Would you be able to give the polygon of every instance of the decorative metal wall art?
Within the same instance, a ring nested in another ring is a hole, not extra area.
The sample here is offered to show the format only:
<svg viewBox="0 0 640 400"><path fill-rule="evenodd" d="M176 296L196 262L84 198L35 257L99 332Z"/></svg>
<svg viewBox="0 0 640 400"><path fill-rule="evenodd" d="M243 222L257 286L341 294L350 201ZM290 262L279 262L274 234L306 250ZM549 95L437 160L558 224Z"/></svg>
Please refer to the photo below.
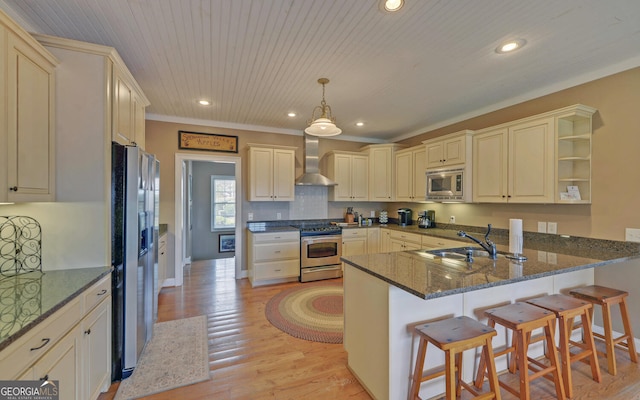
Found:
<svg viewBox="0 0 640 400"><path fill-rule="evenodd" d="M11 276L36 271L42 271L42 258L41 254L42 238L42 232L40 224L33 218L25 216L0 216L0 276Z"/></svg>

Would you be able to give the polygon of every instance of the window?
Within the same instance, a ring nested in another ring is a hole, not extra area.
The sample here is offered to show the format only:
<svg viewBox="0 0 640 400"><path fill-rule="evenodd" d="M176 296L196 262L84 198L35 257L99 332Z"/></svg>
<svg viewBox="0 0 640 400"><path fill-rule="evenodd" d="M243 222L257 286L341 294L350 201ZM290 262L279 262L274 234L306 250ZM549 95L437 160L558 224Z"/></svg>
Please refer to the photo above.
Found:
<svg viewBox="0 0 640 400"><path fill-rule="evenodd" d="M234 177L224 176L211 176L212 210L211 227L212 231L216 230L229 229L235 228L236 213L235 208L236 183Z"/></svg>

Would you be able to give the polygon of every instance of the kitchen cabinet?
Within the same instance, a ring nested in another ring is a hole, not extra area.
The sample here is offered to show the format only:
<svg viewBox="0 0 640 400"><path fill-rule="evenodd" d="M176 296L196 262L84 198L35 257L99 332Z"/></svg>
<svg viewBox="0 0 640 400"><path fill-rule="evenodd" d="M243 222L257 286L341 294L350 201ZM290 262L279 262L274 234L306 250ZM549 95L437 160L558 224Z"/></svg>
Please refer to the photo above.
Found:
<svg viewBox="0 0 640 400"><path fill-rule="evenodd" d="M378 227L368 227L367 230L367 254L374 254L380 252L381 244L381 229Z"/></svg>
<svg viewBox="0 0 640 400"><path fill-rule="evenodd" d="M248 231L247 239L248 247L248 276L252 287L268 284L290 281L298 281L300 272L300 236L299 231L271 232L256 233Z"/></svg>
<svg viewBox="0 0 640 400"><path fill-rule="evenodd" d="M248 147L248 160L249 180L248 201L291 201L295 200L295 147L275 146L269 147L251 144Z"/></svg>
<svg viewBox="0 0 640 400"><path fill-rule="evenodd" d="M338 184L329 188L329 201L369 201L369 163L368 156L362 153L338 151L331 151L323 158L325 174L330 179Z"/></svg>
<svg viewBox="0 0 640 400"><path fill-rule="evenodd" d="M159 237L158 254L158 267L157 276L158 282L157 286L158 290L157 296L163 286L167 276L167 234L165 233Z"/></svg>
<svg viewBox="0 0 640 400"><path fill-rule="evenodd" d="M145 144L145 133L144 129L145 109L149 104L141 91L136 89L136 85L128 70L121 65L115 64L113 68L113 87L114 91L113 122L112 140L123 145L136 145L143 149Z"/></svg>
<svg viewBox="0 0 640 400"><path fill-rule="evenodd" d="M0 105L0 169L7 172L0 175L0 202L50 202L55 200L56 155L55 150L55 70L58 60L5 14L0 11Z"/></svg>
<svg viewBox="0 0 640 400"><path fill-rule="evenodd" d="M367 254L368 236L367 232L369 228L350 228L342 230L342 256L349 256L356 255Z"/></svg>
<svg viewBox="0 0 640 400"><path fill-rule="evenodd" d="M543 117L481 131L473 136L473 202L514 203L554 203L555 140L554 117Z"/></svg>
<svg viewBox="0 0 640 400"><path fill-rule="evenodd" d="M361 148L361 152L368 154L369 166L369 196L369 201L392 201L394 194L394 156L396 151L404 148L404 146L393 144L381 144L379 145L371 145Z"/></svg>
<svg viewBox="0 0 640 400"><path fill-rule="evenodd" d="M422 235L421 242L423 248L430 248L428 249L437 248L453 248L467 246L472 244L471 242L467 242L447 239L431 236L426 235Z"/></svg>
<svg viewBox="0 0 640 400"><path fill-rule="evenodd" d="M473 131L467 130L466 130L441 137L424 141L426 149L426 168L437 168L463 164L467 163L467 152L470 152L472 143L471 140Z"/></svg>
<svg viewBox="0 0 640 400"><path fill-rule="evenodd" d="M421 201L425 200L426 194L426 153L424 144L395 152L395 179L396 183L395 196L395 201Z"/></svg>
<svg viewBox="0 0 640 400"><path fill-rule="evenodd" d="M0 353L0 375L7 379L59 380L60 399L96 399L100 392L108 390L111 380L111 275L106 275L79 295L73 298L60 309L13 342Z"/></svg>
<svg viewBox="0 0 640 400"><path fill-rule="evenodd" d="M391 231L389 238L390 242L390 251L397 251L418 250L422 248L422 235L397 231Z"/></svg>
<svg viewBox="0 0 640 400"><path fill-rule="evenodd" d="M381 227L380 232L381 230L380 237L380 252L384 253L392 251L391 250L391 230L387 229L382 229Z"/></svg>
<svg viewBox="0 0 640 400"><path fill-rule="evenodd" d="M556 203L577 204L586 204L591 203L591 154L592 116L597 110L583 105L576 105L559 111L555 118L556 124L557 148L556 190L555 199ZM580 197L568 195L568 186L577 187Z"/></svg>

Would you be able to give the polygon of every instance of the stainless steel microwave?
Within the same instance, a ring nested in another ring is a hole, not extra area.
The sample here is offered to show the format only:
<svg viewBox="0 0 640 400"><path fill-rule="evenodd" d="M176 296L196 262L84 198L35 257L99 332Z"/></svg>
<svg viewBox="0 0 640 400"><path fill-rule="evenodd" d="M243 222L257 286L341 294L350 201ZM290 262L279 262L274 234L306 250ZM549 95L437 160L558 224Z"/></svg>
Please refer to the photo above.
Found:
<svg viewBox="0 0 640 400"><path fill-rule="evenodd" d="M427 186L426 200L439 201L465 201L465 170L461 168L459 169L451 169L429 170L426 172Z"/></svg>

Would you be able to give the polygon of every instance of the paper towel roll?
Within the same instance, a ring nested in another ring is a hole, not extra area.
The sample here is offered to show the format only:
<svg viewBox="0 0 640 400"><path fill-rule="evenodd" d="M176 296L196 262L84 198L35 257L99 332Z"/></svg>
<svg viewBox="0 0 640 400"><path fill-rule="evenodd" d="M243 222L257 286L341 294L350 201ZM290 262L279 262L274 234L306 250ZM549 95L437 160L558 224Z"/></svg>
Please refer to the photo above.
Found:
<svg viewBox="0 0 640 400"><path fill-rule="evenodd" d="M523 241L522 220L520 219L510 219L509 240L509 252L515 254L522 254Z"/></svg>

